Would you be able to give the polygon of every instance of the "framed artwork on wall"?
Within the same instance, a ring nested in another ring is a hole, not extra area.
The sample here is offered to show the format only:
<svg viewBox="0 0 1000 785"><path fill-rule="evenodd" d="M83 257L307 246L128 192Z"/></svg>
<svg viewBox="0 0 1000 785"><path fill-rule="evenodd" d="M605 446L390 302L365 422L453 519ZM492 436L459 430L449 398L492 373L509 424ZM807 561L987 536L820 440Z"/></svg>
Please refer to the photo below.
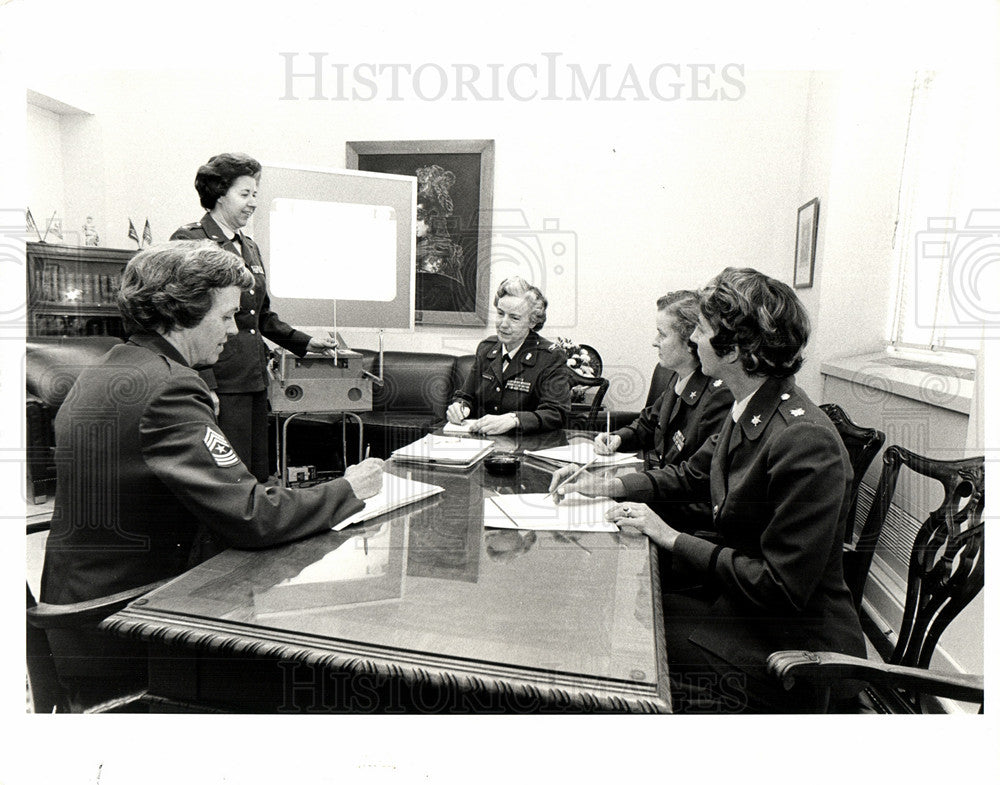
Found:
<svg viewBox="0 0 1000 785"><path fill-rule="evenodd" d="M818 231L819 199L815 198L798 208L796 243L794 265L793 285L795 289L808 288L813 286L814 269Z"/></svg>
<svg viewBox="0 0 1000 785"><path fill-rule="evenodd" d="M415 324L482 326L486 324L489 309L490 253L494 152L494 140L419 140L415 141L350 141L346 143L346 166L351 169L417 177Z"/></svg>

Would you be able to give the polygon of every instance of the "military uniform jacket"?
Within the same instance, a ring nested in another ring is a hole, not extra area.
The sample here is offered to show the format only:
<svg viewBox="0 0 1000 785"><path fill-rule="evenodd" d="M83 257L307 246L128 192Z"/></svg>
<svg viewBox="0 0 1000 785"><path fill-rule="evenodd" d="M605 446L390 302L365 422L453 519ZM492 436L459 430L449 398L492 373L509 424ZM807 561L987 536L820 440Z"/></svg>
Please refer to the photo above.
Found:
<svg viewBox="0 0 1000 785"><path fill-rule="evenodd" d="M232 241L228 240L210 214L206 213L200 222L185 225L174 232L170 240L214 240L223 248L242 257L254 278L253 288L242 291L239 311L235 319L239 332L229 337L216 364L201 372L208 384L220 393L249 393L267 390L267 348L262 336L301 356L305 356L310 336L286 324L271 310L262 258L259 249L252 239L243 234L242 253Z"/></svg>
<svg viewBox="0 0 1000 785"><path fill-rule="evenodd" d="M142 333L108 352L99 364L82 372L56 416L57 492L43 570L41 599L51 603L71 603L114 593L181 573L199 559L191 556L203 533L213 535L216 547L261 547L322 531L363 507L345 479L296 491L260 485L233 451L216 423L210 391L198 373L188 367L176 349L161 336Z"/></svg>
<svg viewBox="0 0 1000 785"><path fill-rule="evenodd" d="M622 440L621 450L626 451L654 447L658 467L679 463L690 458L707 439L718 433L733 404L733 396L720 380L707 377L697 368L679 396L674 390L679 377L675 372L668 381L664 392L629 425L615 432ZM633 476L648 481L642 474Z"/></svg>
<svg viewBox="0 0 1000 785"><path fill-rule="evenodd" d="M511 360L506 371L502 371L502 345L495 335L478 344L471 372L460 389L456 392L455 399L471 407L470 417L477 418L490 414L517 413L519 429L526 433L559 429L565 427L570 407L570 376L563 350L539 336L537 332L530 331L521 347Z"/></svg>
<svg viewBox="0 0 1000 785"><path fill-rule="evenodd" d="M826 650L864 656L865 648L859 621L843 577L842 548L852 474L848 456L834 425L790 379L769 379L753 396L737 424L728 416L719 435L705 443L691 459L679 465L649 472L655 482L647 497L657 501L699 493L711 499L714 529L722 544L687 534L679 534L672 555L674 561L703 574L718 594L705 624L695 630L689 639L733 665L762 666L771 652L784 649Z"/></svg>

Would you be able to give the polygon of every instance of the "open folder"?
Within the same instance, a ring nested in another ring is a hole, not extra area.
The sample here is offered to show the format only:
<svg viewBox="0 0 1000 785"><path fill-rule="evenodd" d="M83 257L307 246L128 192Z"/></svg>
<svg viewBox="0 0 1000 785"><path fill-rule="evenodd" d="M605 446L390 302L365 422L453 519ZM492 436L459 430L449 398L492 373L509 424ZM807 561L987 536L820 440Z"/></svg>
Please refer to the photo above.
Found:
<svg viewBox="0 0 1000 785"><path fill-rule="evenodd" d="M393 452L390 457L398 461L440 465L451 467L470 467L494 449L494 443L490 440L483 440L428 434L420 439Z"/></svg>
<svg viewBox="0 0 1000 785"><path fill-rule="evenodd" d="M506 494L488 497L484 501L484 527L581 532L615 532L619 530L616 525L605 519L605 513L616 503L608 497L588 498L576 493L569 493L557 505L550 494L531 493L527 494Z"/></svg>
<svg viewBox="0 0 1000 785"><path fill-rule="evenodd" d="M334 531L340 531L350 525L373 518L445 491L443 487L400 477L384 472L382 489L378 494L362 501L366 507L332 527Z"/></svg>

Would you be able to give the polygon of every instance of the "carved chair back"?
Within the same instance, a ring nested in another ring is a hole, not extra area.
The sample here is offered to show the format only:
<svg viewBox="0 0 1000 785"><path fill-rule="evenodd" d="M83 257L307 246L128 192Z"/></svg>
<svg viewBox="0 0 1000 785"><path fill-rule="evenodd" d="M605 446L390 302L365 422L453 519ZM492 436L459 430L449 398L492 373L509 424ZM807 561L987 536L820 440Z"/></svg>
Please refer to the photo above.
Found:
<svg viewBox="0 0 1000 785"><path fill-rule="evenodd" d="M849 455L854 475L851 487L851 496L849 513L844 538L844 542L851 542L853 538L858 495L861 483L870 464L884 444L886 438L884 433L874 428L866 428L855 424L839 405L832 403L827 403L820 406L833 423L838 431Z"/></svg>

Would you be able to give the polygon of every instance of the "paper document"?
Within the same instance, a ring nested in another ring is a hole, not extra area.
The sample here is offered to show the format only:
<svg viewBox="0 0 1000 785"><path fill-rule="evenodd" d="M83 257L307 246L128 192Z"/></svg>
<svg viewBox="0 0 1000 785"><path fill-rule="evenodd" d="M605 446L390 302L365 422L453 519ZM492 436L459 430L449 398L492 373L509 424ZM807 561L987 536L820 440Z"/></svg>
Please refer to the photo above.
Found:
<svg viewBox="0 0 1000 785"><path fill-rule="evenodd" d="M619 530L615 524L604 519L605 513L616 503L608 497L588 498L576 493L570 493L557 505L549 494L532 493L528 494L507 494L488 497L484 500L484 512L483 519L485 527L580 532L615 532Z"/></svg>
<svg viewBox="0 0 1000 785"><path fill-rule="evenodd" d="M339 531L350 525L373 518L436 494L442 493L445 489L440 486L399 477L386 472L383 476L383 485L381 491L374 496L364 500L365 508L340 522L333 527L333 531Z"/></svg>
<svg viewBox="0 0 1000 785"><path fill-rule="evenodd" d="M471 466L491 451L495 444L489 440L468 439L452 436L441 436L429 434L416 441L393 452L390 457L397 460L456 467L464 467Z"/></svg>
<svg viewBox="0 0 1000 785"><path fill-rule="evenodd" d="M449 422L443 427L443 433L453 435L466 435L470 434L469 423L474 421L467 419L462 422L463 423L456 424Z"/></svg>
<svg viewBox="0 0 1000 785"><path fill-rule="evenodd" d="M642 463L642 459L635 453L617 453L607 456L596 455L593 441L579 441L563 446L540 450L525 450L525 454L557 462L585 464L593 460L592 467L598 468L602 467L624 465L634 463Z"/></svg>

